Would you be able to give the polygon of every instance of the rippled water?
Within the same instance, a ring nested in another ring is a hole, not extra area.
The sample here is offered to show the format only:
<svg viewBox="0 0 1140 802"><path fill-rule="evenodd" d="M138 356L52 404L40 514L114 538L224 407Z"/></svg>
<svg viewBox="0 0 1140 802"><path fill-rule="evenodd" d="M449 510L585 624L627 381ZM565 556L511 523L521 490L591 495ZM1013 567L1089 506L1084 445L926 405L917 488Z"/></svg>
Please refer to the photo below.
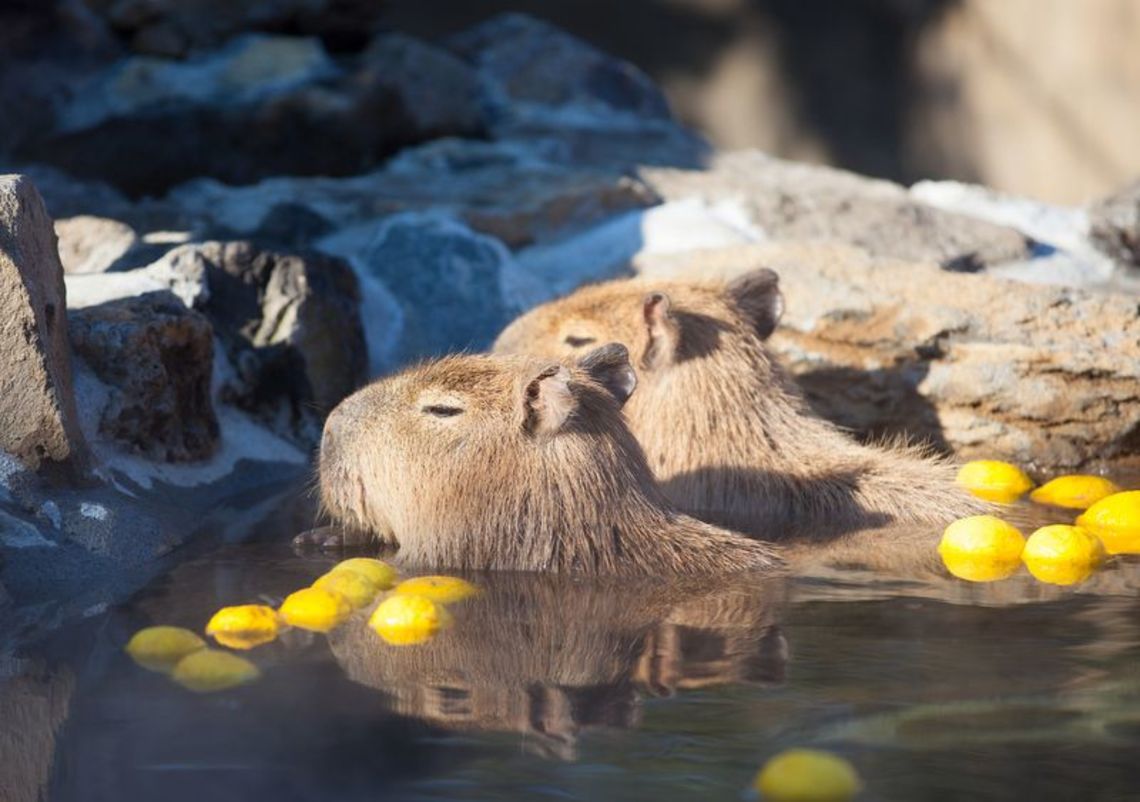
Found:
<svg viewBox="0 0 1140 802"><path fill-rule="evenodd" d="M195 695L134 664L121 650L133 631L157 623L200 629L218 606L262 600L274 603L328 569L332 556L301 556L274 542L223 546L187 559L121 605L98 612L0 665L0 799L85 801L268 800L741 799L763 760L786 747L812 745L845 755L866 781L865 800L1140 800L1140 559L1117 559L1093 579L1071 590L1041 585L1025 573L987 586L962 583L929 566L937 532L910 532L866 562L846 556L802 562L795 580L753 578L721 583L603 583L511 574L471 577L485 592L454 607L456 625L425 646L387 647L357 617L327 637L297 632L250 653L265 675L252 685L212 695Z"/></svg>

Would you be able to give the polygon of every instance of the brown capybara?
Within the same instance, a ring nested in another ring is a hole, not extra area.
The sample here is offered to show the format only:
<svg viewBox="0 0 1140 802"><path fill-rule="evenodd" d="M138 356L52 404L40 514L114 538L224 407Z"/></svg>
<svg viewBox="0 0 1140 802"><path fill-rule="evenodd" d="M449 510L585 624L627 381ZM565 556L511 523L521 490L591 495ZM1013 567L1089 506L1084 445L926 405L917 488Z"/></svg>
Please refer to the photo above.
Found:
<svg viewBox="0 0 1140 802"><path fill-rule="evenodd" d="M328 416L320 449L319 478L322 507L350 530L368 532L399 545L398 560L409 565L438 568L527 570L597 574L699 574L774 568L781 564L772 547L678 513L663 497L620 411L637 381L624 346L611 343L570 364L529 356L462 355L443 358L376 382L347 398Z"/></svg>
<svg viewBox="0 0 1140 802"><path fill-rule="evenodd" d="M704 520L768 539L794 533L823 537L852 529L911 521L942 523L986 508L955 485L953 465L922 448L900 444L862 445L810 411L799 389L766 348L765 341L777 325L783 306L776 273L762 268L726 283L659 282L636 278L590 286L529 311L504 329L494 347L498 353L524 353L567 359L596 343L618 341L628 346L638 373L638 391L625 408L625 415L666 495L681 509Z"/></svg>

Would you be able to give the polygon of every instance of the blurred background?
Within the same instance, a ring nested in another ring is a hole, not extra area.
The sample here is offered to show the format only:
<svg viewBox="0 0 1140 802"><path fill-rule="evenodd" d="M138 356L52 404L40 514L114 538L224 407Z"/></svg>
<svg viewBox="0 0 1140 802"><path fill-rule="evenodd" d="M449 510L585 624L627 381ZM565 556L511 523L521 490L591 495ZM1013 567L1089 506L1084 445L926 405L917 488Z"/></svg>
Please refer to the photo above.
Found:
<svg viewBox="0 0 1140 802"><path fill-rule="evenodd" d="M1130 0L626 0L619 4L595 0L544 0L540 2L422 2L394 0L385 4L382 21L430 37L466 27L494 10L522 10L548 20L640 66L663 87L677 115L723 148L755 147L782 157L834 165L907 183L924 178L952 178L1059 203L1081 203L1116 188L1125 176L1140 174L1140 48L1140 3Z"/></svg>
<svg viewBox="0 0 1140 802"><path fill-rule="evenodd" d="M71 61L121 48L141 54L180 58L215 48L239 32L258 31L318 36L333 55L361 52L376 32L398 31L435 42L503 11L522 11L548 21L642 68L663 88L676 114L720 148L756 147L779 156L842 167L903 182L927 178L956 178L1056 203L1081 203L1109 192L1140 172L1140 47L1140 4L1132 0L630 0L617 3L594 0L260 0L5 0L0 5L0 66L19 64L0 73L0 99L6 107L0 150L39 158L25 146L42 122L44 86L57 79L56 96L75 84L55 67L37 70L27 64L66 48Z"/></svg>

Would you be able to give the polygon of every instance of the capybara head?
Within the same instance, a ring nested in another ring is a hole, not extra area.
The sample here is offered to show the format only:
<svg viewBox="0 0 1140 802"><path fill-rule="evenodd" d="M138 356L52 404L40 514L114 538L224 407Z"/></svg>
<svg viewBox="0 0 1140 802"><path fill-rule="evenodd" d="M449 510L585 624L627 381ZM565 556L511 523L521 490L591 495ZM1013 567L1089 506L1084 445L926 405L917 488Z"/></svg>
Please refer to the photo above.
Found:
<svg viewBox="0 0 1140 802"><path fill-rule="evenodd" d="M378 381L349 397L329 415L323 436L319 464L322 505L339 522L399 542L399 560L424 566L621 573L654 571L685 572L756 568L735 544L770 565L772 554L738 536L706 526L709 537L688 554L683 541L705 526L672 511L657 489L641 450L622 419L621 408L637 383L624 346L610 344L569 363L531 356L451 356ZM727 547L717 554L716 538Z"/></svg>
<svg viewBox="0 0 1140 802"><path fill-rule="evenodd" d="M770 421L793 429L802 405L779 365L768 355L763 342L774 330L784 307L776 273L760 268L729 283L662 282L635 278L584 287L571 295L535 308L504 329L493 347L500 353L530 353L565 359L600 342L621 342L628 347L640 386L624 413L660 481L730 458L725 466L743 466L738 455L723 453L723 446L742 440L750 451L755 432L748 429L758 413L789 419ZM773 398L779 399L779 409L767 410L762 407Z"/></svg>
<svg viewBox="0 0 1140 802"><path fill-rule="evenodd" d="M502 353L531 353L557 358L574 358L604 342L619 342L627 346L639 375L644 381L684 363L767 339L775 329L784 308L777 273L763 268L746 274L729 283L662 282L639 279L617 281L584 287L567 297L535 308L514 321L498 337L493 350Z"/></svg>

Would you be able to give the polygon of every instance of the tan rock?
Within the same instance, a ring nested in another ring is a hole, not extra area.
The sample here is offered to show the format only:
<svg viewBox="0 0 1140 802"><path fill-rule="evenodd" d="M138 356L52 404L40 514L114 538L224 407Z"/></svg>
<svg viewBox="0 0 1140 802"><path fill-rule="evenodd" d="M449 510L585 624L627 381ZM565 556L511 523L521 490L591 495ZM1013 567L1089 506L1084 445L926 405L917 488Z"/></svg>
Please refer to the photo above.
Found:
<svg viewBox="0 0 1140 802"><path fill-rule="evenodd" d="M117 220L89 215L81 215L58 220L55 224L60 260L67 274L103 273L136 244L138 237L130 226Z"/></svg>
<svg viewBox="0 0 1140 802"><path fill-rule="evenodd" d="M89 459L86 444L78 425L72 385L64 282L52 222L34 185L23 175L0 176L0 352L5 356L0 362L0 450L7 451L34 469L53 466L74 479L85 472Z"/></svg>
<svg viewBox="0 0 1140 802"><path fill-rule="evenodd" d="M855 245L874 255L936 262L954 270L971 272L992 264L1028 258L1031 246L1025 236L1014 229L943 210L913 200L902 186L836 169L781 160L754 150L716 154L707 170L694 171L669 168L645 168L639 176L665 200L699 197L710 203L733 200L743 203L753 223L773 239Z"/></svg>

